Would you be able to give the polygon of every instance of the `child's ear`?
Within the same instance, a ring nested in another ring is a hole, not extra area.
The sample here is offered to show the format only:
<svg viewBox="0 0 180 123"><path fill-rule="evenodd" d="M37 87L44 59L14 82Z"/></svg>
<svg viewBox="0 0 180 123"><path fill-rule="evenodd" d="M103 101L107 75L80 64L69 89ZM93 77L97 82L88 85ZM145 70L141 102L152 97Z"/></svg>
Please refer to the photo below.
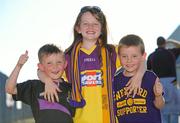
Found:
<svg viewBox="0 0 180 123"><path fill-rule="evenodd" d="M145 52L144 51L143 58L142 60L146 60L147 53Z"/></svg>
<svg viewBox="0 0 180 123"><path fill-rule="evenodd" d="M39 70L42 71L44 71L44 68L42 64L40 63L37 64Z"/></svg>
<svg viewBox="0 0 180 123"><path fill-rule="evenodd" d="M67 60L65 60L64 69L67 67Z"/></svg>
<svg viewBox="0 0 180 123"><path fill-rule="evenodd" d="M77 27L76 25L75 30L80 34L81 33L78 25Z"/></svg>

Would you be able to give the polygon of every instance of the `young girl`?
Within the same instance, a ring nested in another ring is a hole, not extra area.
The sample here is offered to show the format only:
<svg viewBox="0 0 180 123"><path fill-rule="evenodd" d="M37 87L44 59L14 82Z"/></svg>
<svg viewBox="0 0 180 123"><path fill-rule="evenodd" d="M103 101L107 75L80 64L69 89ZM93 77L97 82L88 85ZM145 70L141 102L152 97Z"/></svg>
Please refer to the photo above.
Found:
<svg viewBox="0 0 180 123"><path fill-rule="evenodd" d="M66 76L68 81L72 83L72 98L68 100L72 106L77 107L74 119L74 123L115 123L114 117L113 106L112 99L113 101L112 92L112 79L117 67L116 64L116 56L115 46L107 44L107 27L106 18L104 14L99 7L95 6L86 6L81 9L79 14L74 25L74 40L71 46L65 51L66 57L68 64L66 71ZM52 80L51 80L40 71L38 73L41 80L45 82L48 88L45 93L48 100L54 101L53 94L57 97L55 90L58 90L57 87L54 88L55 85L50 84ZM137 75L135 79L137 81L133 81L129 87L130 91L134 90L136 91L140 81L141 81L141 77L143 72L141 70L141 74Z"/></svg>

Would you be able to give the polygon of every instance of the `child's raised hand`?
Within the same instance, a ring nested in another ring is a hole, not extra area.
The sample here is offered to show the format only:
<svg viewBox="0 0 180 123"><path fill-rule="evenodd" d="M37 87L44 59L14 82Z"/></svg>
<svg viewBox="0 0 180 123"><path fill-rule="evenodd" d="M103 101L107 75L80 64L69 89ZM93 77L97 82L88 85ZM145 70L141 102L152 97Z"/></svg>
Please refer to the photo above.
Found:
<svg viewBox="0 0 180 123"><path fill-rule="evenodd" d="M161 83L160 82L159 78L157 78L154 86L153 89L155 96L161 96L163 92L163 87Z"/></svg>
<svg viewBox="0 0 180 123"><path fill-rule="evenodd" d="M17 65L21 67L25 64L29 57L28 55L28 51L26 49L26 52L20 56L18 61Z"/></svg>

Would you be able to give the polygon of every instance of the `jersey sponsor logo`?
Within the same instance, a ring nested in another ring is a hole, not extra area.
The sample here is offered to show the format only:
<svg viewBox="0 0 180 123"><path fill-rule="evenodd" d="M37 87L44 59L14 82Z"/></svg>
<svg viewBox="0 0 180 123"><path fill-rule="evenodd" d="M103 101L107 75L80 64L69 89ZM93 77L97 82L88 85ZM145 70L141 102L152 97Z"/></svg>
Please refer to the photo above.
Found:
<svg viewBox="0 0 180 123"><path fill-rule="evenodd" d="M87 70L89 71L85 71L81 72L81 82L82 86L93 86L102 85L102 81L101 72L100 70Z"/></svg>

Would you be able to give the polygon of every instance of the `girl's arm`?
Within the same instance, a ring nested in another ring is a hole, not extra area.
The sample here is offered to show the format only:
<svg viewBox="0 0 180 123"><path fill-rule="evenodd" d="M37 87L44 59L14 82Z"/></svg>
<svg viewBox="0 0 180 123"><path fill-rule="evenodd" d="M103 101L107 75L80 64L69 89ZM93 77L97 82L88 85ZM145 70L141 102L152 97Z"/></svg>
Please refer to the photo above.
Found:
<svg viewBox="0 0 180 123"><path fill-rule="evenodd" d="M154 91L155 97L154 104L156 108L160 109L163 108L163 107L165 103L164 97L162 95L163 91L163 87L161 83L160 82L159 78L157 78L153 88L153 93Z"/></svg>
<svg viewBox="0 0 180 123"><path fill-rule="evenodd" d="M6 81L5 89L7 93L12 94L17 94L17 90L16 85L17 85L17 81L20 71L22 67L26 62L28 59L28 53L26 50L25 54L22 54L19 59L14 69L7 80Z"/></svg>
<svg viewBox="0 0 180 123"><path fill-rule="evenodd" d="M61 92L61 91L58 86L54 83L52 79L47 76L43 71L39 70L38 69L37 74L39 79L44 83L45 83L45 92L43 94L45 99L49 101L50 102L55 102L55 100L56 99L57 102L59 102L59 100L58 93L56 92ZM54 96L55 98L54 100Z"/></svg>
<svg viewBox="0 0 180 123"><path fill-rule="evenodd" d="M140 91L142 80L143 77L146 69L145 65L145 61L144 59L141 63L140 67L137 72L136 75L133 76L126 85L127 87L127 93L128 91L127 97L131 94L133 93L133 97Z"/></svg>

